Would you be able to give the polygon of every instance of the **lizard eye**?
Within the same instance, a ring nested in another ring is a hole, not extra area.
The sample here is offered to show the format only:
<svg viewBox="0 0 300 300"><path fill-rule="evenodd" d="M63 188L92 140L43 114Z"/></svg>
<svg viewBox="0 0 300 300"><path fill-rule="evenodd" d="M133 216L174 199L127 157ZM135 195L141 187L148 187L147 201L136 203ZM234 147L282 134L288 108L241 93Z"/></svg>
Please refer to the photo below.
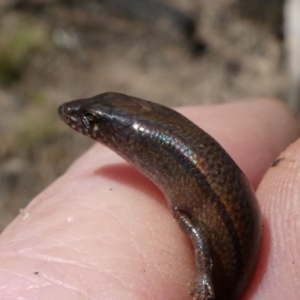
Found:
<svg viewBox="0 0 300 300"><path fill-rule="evenodd" d="M86 114L83 118L83 120L82 120L84 124L87 128L94 128L97 124L96 125L97 121L97 120L95 116L91 114Z"/></svg>

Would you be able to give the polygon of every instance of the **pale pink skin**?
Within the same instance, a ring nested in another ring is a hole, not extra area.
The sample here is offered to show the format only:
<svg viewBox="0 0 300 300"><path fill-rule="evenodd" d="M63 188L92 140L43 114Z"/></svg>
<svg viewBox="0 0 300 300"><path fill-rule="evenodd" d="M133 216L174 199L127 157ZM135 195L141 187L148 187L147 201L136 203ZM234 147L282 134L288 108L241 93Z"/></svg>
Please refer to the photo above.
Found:
<svg viewBox="0 0 300 300"><path fill-rule="evenodd" d="M190 299L188 285L195 277L193 250L189 241L169 212L163 195L150 181L105 147L98 144L89 150L72 165L65 174L34 199L30 204L7 228L0 237L0 290L1 300L21 299L26 300L64 299L114 300L186 300ZM252 283L243 299L264 300L300 299L300 273L299 269L300 253L300 152L299 127L285 107L279 102L260 99L221 105L179 108L181 112L217 139L240 166L256 189L260 182L257 193L263 215L264 224L262 249ZM269 168L270 163L280 156L284 158L277 167Z"/></svg>

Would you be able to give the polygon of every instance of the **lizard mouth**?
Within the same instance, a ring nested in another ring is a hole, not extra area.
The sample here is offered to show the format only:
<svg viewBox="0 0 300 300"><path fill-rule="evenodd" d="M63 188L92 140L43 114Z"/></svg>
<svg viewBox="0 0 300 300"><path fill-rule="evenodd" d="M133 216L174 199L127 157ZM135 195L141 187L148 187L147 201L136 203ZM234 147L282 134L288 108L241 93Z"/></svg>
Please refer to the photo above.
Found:
<svg viewBox="0 0 300 300"><path fill-rule="evenodd" d="M66 124L77 131L82 132L82 121L80 116L72 106L68 105L68 103L66 103L60 106L59 105L58 111L61 118Z"/></svg>

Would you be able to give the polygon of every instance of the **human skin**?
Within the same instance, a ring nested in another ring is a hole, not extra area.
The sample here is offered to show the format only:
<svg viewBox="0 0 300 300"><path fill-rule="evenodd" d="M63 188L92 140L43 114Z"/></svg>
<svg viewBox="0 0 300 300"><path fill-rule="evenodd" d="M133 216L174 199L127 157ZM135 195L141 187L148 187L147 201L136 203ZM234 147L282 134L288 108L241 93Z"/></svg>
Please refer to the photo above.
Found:
<svg viewBox="0 0 300 300"><path fill-rule="evenodd" d="M131 299L175 300L190 299L188 283L192 282L196 273L192 246L168 210L164 197L155 185L110 150L97 143L81 157L61 177L34 199L29 205L6 229L0 236L0 288L1 300L19 299L26 300L62 299L67 300L87 299L98 300ZM263 216L263 240L257 266L251 283L243 299L300 299L298 262L300 258L300 241L299 194L300 154L299 127L285 107L277 101L262 99L255 99L228 104L180 108L179 111L214 137L228 152L238 164L256 189ZM276 167L269 166L278 157L283 158Z"/></svg>

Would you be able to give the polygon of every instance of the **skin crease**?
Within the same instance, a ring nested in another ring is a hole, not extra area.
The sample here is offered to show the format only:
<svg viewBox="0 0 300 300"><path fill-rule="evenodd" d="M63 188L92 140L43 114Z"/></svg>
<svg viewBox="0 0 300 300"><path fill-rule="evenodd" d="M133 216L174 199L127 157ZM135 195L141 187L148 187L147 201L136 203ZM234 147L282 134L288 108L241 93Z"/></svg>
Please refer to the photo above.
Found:
<svg viewBox="0 0 300 300"><path fill-rule="evenodd" d="M115 154L101 145L95 145L72 165L64 175L33 200L24 213L20 214L0 236L0 283L1 299L57 299L150 299L190 299L187 284L193 280L195 271L192 247L169 212L162 194L154 185ZM283 105L274 101L262 100L222 105L182 108L181 112L217 139L243 170L255 188L273 160L280 155L284 160L267 172L258 190L258 197L264 218L263 245L257 269L252 284L243 299L300 299L299 283L300 279L297 264L300 258L299 232L300 228L297 199L299 184L300 165L297 160L300 150L300 142L296 142L281 154L287 146L299 137L299 128Z"/></svg>

